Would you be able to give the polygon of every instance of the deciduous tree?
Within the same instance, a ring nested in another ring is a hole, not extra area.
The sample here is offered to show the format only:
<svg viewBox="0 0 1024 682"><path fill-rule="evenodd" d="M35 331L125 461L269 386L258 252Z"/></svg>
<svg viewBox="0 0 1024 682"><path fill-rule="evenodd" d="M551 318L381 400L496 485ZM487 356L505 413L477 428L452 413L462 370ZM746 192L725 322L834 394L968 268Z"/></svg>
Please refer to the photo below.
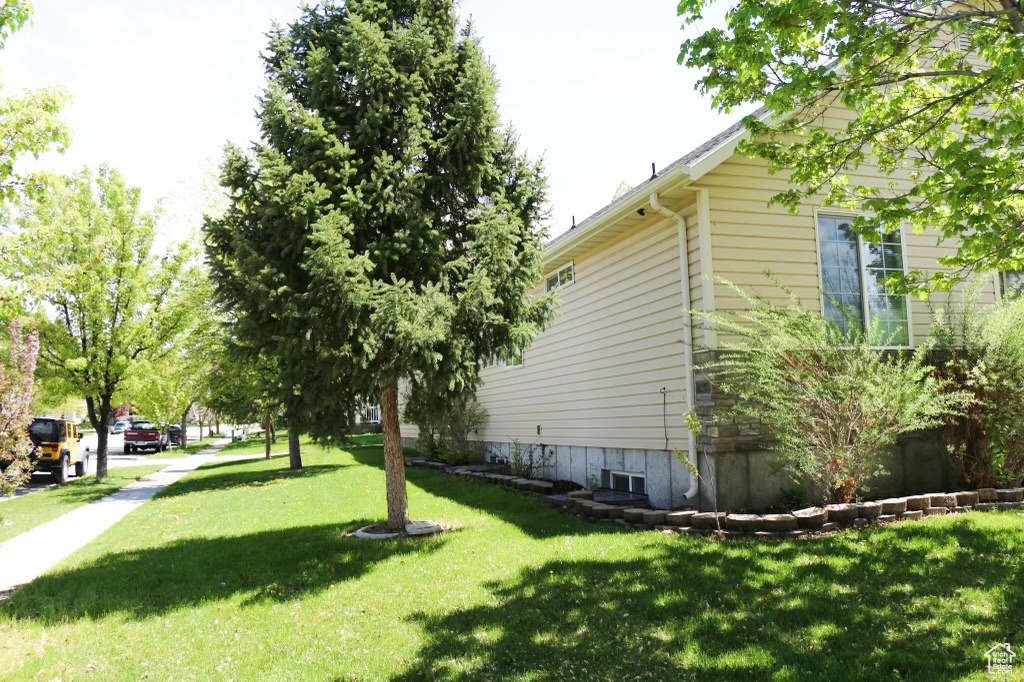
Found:
<svg viewBox="0 0 1024 682"><path fill-rule="evenodd" d="M60 110L69 98L66 92L60 85L24 92L17 96L0 98L0 119L4 133L0 138L0 204L5 205L26 190L30 191L41 187L37 183L27 182L13 171L15 162L26 155L38 157L41 152L54 148L63 151L69 141L69 130L59 117ZM24 26L31 16L32 4L24 0L5 0L0 6L0 49L2 49L10 35Z"/></svg>
<svg viewBox="0 0 1024 682"><path fill-rule="evenodd" d="M281 391L277 361L260 354L253 349L241 345L227 333L223 333L218 348L215 364L207 378L206 403L220 414L238 423L261 423L265 431L265 454L268 459L271 454L271 443L276 441L274 421L283 409L279 396ZM290 447L290 469L302 468L301 453L296 442L295 447ZM227 332L231 327L224 327L222 331Z"/></svg>
<svg viewBox="0 0 1024 682"><path fill-rule="evenodd" d="M67 95L63 88L55 86L0 99L0 127L4 133L0 137L0 217L6 220L11 200L26 193L26 190L38 190L41 184L15 173L14 164L26 155L35 157L49 149L63 151L69 140L69 131L59 117L60 110L67 100ZM8 38L29 20L32 10L31 3L24 0L7 0L0 4L0 50L4 47ZM13 289L0 279L0 320L11 320L21 312L17 305L18 297ZM0 262L10 257L8 243L0 239Z"/></svg>
<svg viewBox="0 0 1024 682"><path fill-rule="evenodd" d="M460 395L477 385L481 364L498 356L511 357L528 343L549 314L550 299L530 300L525 293L540 278L544 180L539 164L521 155L515 135L500 125L495 99L495 75L470 27L459 27L452 0L353 0L310 7L290 28L273 30L266 58L268 84L259 108L262 138L249 154L229 148L222 174L232 202L223 219L207 222L210 260L226 298L239 303L240 332L263 352L280 359L286 411L317 436L347 427L360 397L379 397L382 410L389 527L400 529L409 521L397 402L400 382L439 395L449 390ZM314 418L333 404L346 414L330 420Z"/></svg>
<svg viewBox="0 0 1024 682"><path fill-rule="evenodd" d="M846 2L731 0L725 26L713 28L683 43L679 62L707 71L698 85L722 111L752 102L764 102L764 115L745 119L753 138L744 149L767 160L773 170L791 170L792 189L774 199L794 208L803 197L823 191L829 204L864 209L872 214L854 225L867 238L878 239L876 225L908 223L918 230L932 228L957 247L956 254L939 260L953 272L911 273L911 281L919 287L948 287L970 270L1024 268L1024 143L1020 134L1024 126L1024 5L1018 0L947 1L943 0L852 0ZM875 165L888 177L909 176L909 182L875 185L852 178L865 164ZM836 129L825 128L824 112L837 103L856 111L858 116ZM699 19L712 0L680 0L679 11L688 25Z"/></svg>
<svg viewBox="0 0 1024 682"><path fill-rule="evenodd" d="M70 177L51 177L47 189L24 207L20 232L11 238L14 257L8 263L8 276L22 283L22 293L38 313L40 334L40 371L60 374L74 393L85 397L90 421L98 433L97 476L103 479L107 470L107 430L114 405L127 397L124 390L133 374L150 363L157 363L172 350L175 338L188 330L202 305L199 266L190 250L184 247L159 255L153 253L153 217L139 208L139 189L127 187L119 173L103 166L96 174L86 169Z"/></svg>
<svg viewBox="0 0 1024 682"><path fill-rule="evenodd" d="M0 495L8 495L27 479L31 471L29 456L31 445L26 431L33 418L30 409L38 350L38 337L35 331L26 331L18 319L9 326L9 342L6 348L0 347L0 425Z"/></svg>
<svg viewBox="0 0 1024 682"><path fill-rule="evenodd" d="M146 358L133 374L126 388L135 410L152 420L165 424L180 423L182 444L187 446L187 415L194 405L206 401L209 388L208 378L217 360L219 320L207 310L199 310L193 317L187 331L176 336L167 349L157 358ZM212 295L209 279L203 273L198 276L194 286L200 289L192 293L198 300L209 300Z"/></svg>

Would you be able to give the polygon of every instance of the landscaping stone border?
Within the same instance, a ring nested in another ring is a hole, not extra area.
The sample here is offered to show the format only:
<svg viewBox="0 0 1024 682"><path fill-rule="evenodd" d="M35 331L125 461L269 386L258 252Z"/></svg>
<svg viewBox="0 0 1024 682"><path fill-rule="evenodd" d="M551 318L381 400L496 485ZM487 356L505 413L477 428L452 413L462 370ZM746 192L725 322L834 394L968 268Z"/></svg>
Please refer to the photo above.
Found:
<svg viewBox="0 0 1024 682"><path fill-rule="evenodd" d="M971 511L1003 511L1024 508L1024 488L985 489L903 496L851 504L833 504L797 510L790 513L758 514L620 507L594 501L594 490L569 491L564 509L570 513L601 521L618 523L629 527L700 536L743 537L768 540L802 538L851 528L855 529ZM437 470L463 479L496 484L547 500L552 488L552 482L515 477L415 458L406 461L408 466Z"/></svg>

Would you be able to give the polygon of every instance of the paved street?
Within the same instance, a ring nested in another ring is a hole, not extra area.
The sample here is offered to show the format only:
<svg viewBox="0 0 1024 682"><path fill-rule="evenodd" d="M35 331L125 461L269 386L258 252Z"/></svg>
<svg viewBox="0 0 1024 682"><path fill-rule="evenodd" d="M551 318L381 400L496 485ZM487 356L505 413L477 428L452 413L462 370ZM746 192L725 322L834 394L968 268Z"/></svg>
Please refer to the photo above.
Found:
<svg viewBox="0 0 1024 682"><path fill-rule="evenodd" d="M122 434L108 434L108 469L150 463L162 463L161 453L125 454ZM35 473L26 485L22 487L16 495L26 494L55 485L52 475L48 473ZM90 433L83 436L82 447L89 449L90 459L88 475L95 474L96 462L95 458L98 442L98 436L94 433ZM199 426L188 426L188 438L190 442L199 439Z"/></svg>

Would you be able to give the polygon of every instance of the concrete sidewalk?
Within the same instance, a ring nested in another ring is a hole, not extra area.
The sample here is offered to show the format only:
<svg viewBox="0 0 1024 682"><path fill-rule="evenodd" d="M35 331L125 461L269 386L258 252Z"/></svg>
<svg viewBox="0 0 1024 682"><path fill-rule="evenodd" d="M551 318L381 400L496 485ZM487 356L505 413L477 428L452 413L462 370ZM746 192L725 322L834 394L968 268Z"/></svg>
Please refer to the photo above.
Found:
<svg viewBox="0 0 1024 682"><path fill-rule="evenodd" d="M46 572L57 563L87 544L168 485L177 481L198 467L214 459L215 453L229 443L231 439L223 439L197 454L176 461L165 469L145 477L101 499L71 511L66 514L25 532L0 545L0 599L6 598L17 586L27 583Z"/></svg>

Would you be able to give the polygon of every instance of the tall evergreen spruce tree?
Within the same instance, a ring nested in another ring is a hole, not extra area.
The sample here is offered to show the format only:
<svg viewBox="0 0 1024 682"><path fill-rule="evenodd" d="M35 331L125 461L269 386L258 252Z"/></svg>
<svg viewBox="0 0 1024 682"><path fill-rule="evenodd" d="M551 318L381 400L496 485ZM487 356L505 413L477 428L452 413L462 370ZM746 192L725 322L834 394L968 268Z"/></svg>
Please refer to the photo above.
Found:
<svg viewBox="0 0 1024 682"><path fill-rule="evenodd" d="M240 318L235 333L260 350L280 359L288 419L324 441L343 432L359 397L380 397L384 441L389 529L401 528L409 522L398 408L400 383L435 400L469 394L478 386L480 366L497 358L510 358L528 344L551 313L551 299L526 295L541 275L545 182L540 165L519 153L515 136L500 124L495 101L496 78L469 26L459 28L452 0L353 0L308 8L294 25L273 30L265 59L269 82L258 109L263 139L248 153L229 147L221 176L232 202L223 218L207 220L208 253L222 295Z"/></svg>

